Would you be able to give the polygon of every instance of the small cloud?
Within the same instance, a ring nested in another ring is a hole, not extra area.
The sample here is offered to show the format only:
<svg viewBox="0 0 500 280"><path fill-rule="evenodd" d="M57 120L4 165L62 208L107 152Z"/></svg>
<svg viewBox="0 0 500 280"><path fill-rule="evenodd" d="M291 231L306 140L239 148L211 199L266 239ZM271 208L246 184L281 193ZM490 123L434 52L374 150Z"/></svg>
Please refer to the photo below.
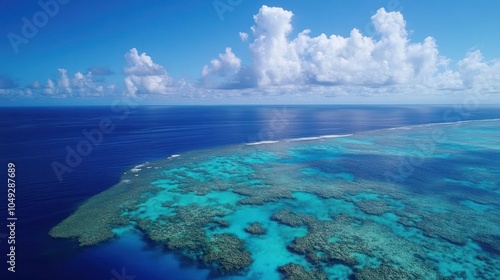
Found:
<svg viewBox="0 0 500 280"><path fill-rule="evenodd" d="M41 83L37 80L33 82L29 85L26 87L29 88L36 89L41 88L42 84L41 86Z"/></svg>
<svg viewBox="0 0 500 280"><path fill-rule="evenodd" d="M44 88L43 93L47 94L48 95L54 95L56 93L56 89L55 84L50 78L49 80L48 78L47 83Z"/></svg>
<svg viewBox="0 0 500 280"><path fill-rule="evenodd" d="M125 56L128 66L123 69L123 72L127 75L124 81L125 83L127 95L134 96L138 93L152 94L165 94L171 92L171 88L175 85L174 80L168 73L163 66L160 65L153 62L152 58L145 53L139 54L136 48L132 48Z"/></svg>
<svg viewBox="0 0 500 280"><path fill-rule="evenodd" d="M103 67L94 66L87 69L87 72L91 72L93 75L102 76L111 75L115 74L113 71L108 68L104 67Z"/></svg>
<svg viewBox="0 0 500 280"><path fill-rule="evenodd" d="M61 91L66 94L66 93L70 94L72 93L72 89L70 83L70 81L67 75L67 70L65 69L58 69L58 70L60 74L60 78L58 82L58 87L60 90Z"/></svg>
<svg viewBox="0 0 500 280"><path fill-rule="evenodd" d="M116 93L115 85L97 82L94 78L92 71L85 74L78 72L73 75L69 75L67 69L61 68L58 71L60 76L56 79L48 79L44 85L38 81L35 81L27 85L23 90L23 92L35 95L41 94L53 97L89 96L110 96Z"/></svg>
<svg viewBox="0 0 500 280"><path fill-rule="evenodd" d="M240 40L241 38L242 42L246 42L248 39L248 34L244 32L239 32Z"/></svg>
<svg viewBox="0 0 500 280"><path fill-rule="evenodd" d="M215 86L218 87L220 77L221 78L230 77L234 77L234 75L240 71L241 67L241 59L236 56L229 47L225 49L225 54L219 54L219 59L215 59L211 60L210 64L203 67L202 72L202 82L207 86L211 87Z"/></svg>

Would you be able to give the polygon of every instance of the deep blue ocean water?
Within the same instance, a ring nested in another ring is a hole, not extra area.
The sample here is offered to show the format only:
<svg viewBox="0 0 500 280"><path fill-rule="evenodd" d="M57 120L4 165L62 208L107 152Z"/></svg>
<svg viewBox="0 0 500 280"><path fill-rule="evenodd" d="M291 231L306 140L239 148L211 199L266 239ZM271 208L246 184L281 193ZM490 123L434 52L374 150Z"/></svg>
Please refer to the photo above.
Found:
<svg viewBox="0 0 500 280"><path fill-rule="evenodd" d="M348 134L363 131L420 124L471 120L500 118L500 110L496 107L484 107L468 110L462 107L444 106L230 106L194 107L141 107L130 109L130 114L126 115L106 107L0 108L1 139L0 144L1 163L0 178L6 182L8 161L16 164L16 217L16 275L6 274L7 243L5 238L0 238L0 255L2 274L10 277L5 279L110 279L114 278L119 280L123 267L127 275L132 275L139 279L205 279L209 273L205 270L199 269L160 248L149 245L136 236L111 241L99 246L80 248L74 240L52 239L48 234L49 230L73 212L85 200L117 183L124 171L139 163L156 160L188 151L243 143L336 134ZM81 131L97 129L104 118L108 118L114 127L114 132L104 135L100 145L92 147L92 151L69 173L64 173L60 182L53 169L53 162L66 163L67 148L76 149L79 142L86 139ZM1 233L6 234L6 183L0 190Z"/></svg>

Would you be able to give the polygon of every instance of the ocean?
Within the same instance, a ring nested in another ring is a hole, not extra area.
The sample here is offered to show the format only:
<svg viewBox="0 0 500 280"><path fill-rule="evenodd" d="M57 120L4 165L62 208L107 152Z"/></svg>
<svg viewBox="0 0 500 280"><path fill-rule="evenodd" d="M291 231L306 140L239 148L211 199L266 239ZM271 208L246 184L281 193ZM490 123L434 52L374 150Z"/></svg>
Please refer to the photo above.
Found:
<svg viewBox="0 0 500 280"><path fill-rule="evenodd" d="M272 257L257 253L265 243L248 241L246 246L253 254L253 266L236 274L215 272L212 266L190 259L191 254L169 249L148 238L150 224L143 228L116 232L116 236L92 246L80 246L76 238L53 238L48 233L92 197L122 182L134 167L147 162L160 169L177 159L171 155L179 155L179 165L196 162L195 158L186 161L185 156L200 151L200 159L207 153L227 153L262 149L275 155L268 158L259 155L250 165L274 163L261 168L278 168L276 183L286 185L291 181L279 181L280 177L323 182L339 180L361 182L368 181L405 186L428 207L434 206L432 184L442 174L453 174L437 161L422 162L406 169L396 165L385 174L376 166L382 155L404 157L402 143L429 136L430 131L423 129L409 135L406 131L424 125L445 125L442 130L447 132L449 123L464 124L500 119L500 109L494 106L469 107L465 106L288 106L142 106L125 110L107 107L32 107L0 108L1 137L0 148L4 170L0 175L5 186L0 189L0 209L2 223L7 224L7 187L8 163L14 163L16 171L16 186L15 273L8 272L6 262L9 251L6 226L0 230L0 248L2 279L179 279L235 278L271 279L280 275L272 265L282 265L286 263L262 261ZM498 253L491 239L499 241L500 232L489 232L485 242L463 241L412 223L419 223L408 216L384 212L378 215L365 196L374 195L361 192L347 194L327 196L340 209L336 215L346 214L355 219L364 219L364 215L372 215L362 226L369 228L384 225L395 233L403 244L409 240L417 244L426 237L439 239L444 252L458 246L466 252L483 252L477 256L485 260L479 264L473 261L457 269L455 262L433 266L439 275L470 280L478 275L498 276ZM315 221L304 222L296 227L287 225L285 218L275 217L282 227L263 218L268 213L280 213L276 203L284 203L293 211L290 217L296 219L302 206L291 202L315 201L311 209L325 209L317 194L297 190L292 197L283 196L275 201L253 202L243 205L264 205L241 213L219 214L235 224L256 221L267 227L269 233L281 233L290 245L294 237L306 237L307 229L320 227L322 221L330 221L332 213L305 212L299 214L316 215ZM349 260L336 257L334 264L327 266L322 253L317 255L316 266L307 255L309 249L299 249L296 244L282 250L282 258L292 260L311 271L316 267L324 268L322 272L340 279L351 277L359 270L358 279L370 274L370 270L389 267L377 257L366 254L351 255ZM483 127L468 127L452 132L467 135L462 142L456 141L439 149L448 149L435 158L461 159L456 151L474 148L466 142L477 137L480 141L474 147L488 146L488 153L475 150L474 157L465 157L467 166L499 170L500 143L490 140L500 132L494 121ZM448 183L461 185L464 190L449 189L447 198L485 215L498 214L498 206L492 202L458 198L465 193L483 198L487 192L498 192L499 173L482 171L477 174L489 174L485 187L475 189L469 185L473 180L447 178ZM338 155L344 156L353 150L362 151L341 162L342 170L333 170L322 162ZM305 177L296 178L284 168L299 164ZM230 225L226 231L243 240L251 238ZM430 267L443 255L425 252ZM386 202L397 208L396 198L385 194ZM295 148L296 161L282 156ZM252 197L243 189L238 191L237 198ZM392 149L368 149L365 145L381 145ZM353 210L352 206L370 208L363 213ZM434 218L449 210L436 208ZM215 229L213 234L227 233L222 229ZM235 198L224 189L229 201ZM332 154L327 154L333 147L340 147ZM208 202L202 199L196 203L202 206ZM302 152L314 146L315 152ZM244 213L255 218L247 221ZM348 141L350 135L362 135ZM408 227L419 233L409 234ZM228 173L239 173L243 167ZM397 228L393 219L400 220ZM268 278L263 272L270 270Z"/></svg>

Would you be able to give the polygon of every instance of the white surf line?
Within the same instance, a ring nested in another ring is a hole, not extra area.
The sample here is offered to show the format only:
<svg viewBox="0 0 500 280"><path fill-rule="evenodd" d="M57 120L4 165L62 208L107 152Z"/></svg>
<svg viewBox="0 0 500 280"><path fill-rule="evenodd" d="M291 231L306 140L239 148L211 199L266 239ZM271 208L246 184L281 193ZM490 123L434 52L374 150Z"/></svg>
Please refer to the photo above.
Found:
<svg viewBox="0 0 500 280"><path fill-rule="evenodd" d="M259 141L261 142L246 143L246 145L251 146L255 145L270 144L278 143L280 141Z"/></svg>
<svg viewBox="0 0 500 280"><path fill-rule="evenodd" d="M327 135L319 136L320 139L327 138L336 138L349 137L353 135L354 134L345 134L343 135Z"/></svg>
<svg viewBox="0 0 500 280"><path fill-rule="evenodd" d="M297 138L287 139L284 141L289 142L308 141L315 140L325 139L334 138L339 138L352 136L354 134L344 134L342 135L325 135L313 137L307 137Z"/></svg>
<svg viewBox="0 0 500 280"><path fill-rule="evenodd" d="M174 154L168 157L167 158L167 159L171 159L175 158L180 157L180 154Z"/></svg>
<svg viewBox="0 0 500 280"><path fill-rule="evenodd" d="M132 172L138 172L142 170L142 168L150 164L148 163L150 162L147 162L134 166L135 167L129 170Z"/></svg>

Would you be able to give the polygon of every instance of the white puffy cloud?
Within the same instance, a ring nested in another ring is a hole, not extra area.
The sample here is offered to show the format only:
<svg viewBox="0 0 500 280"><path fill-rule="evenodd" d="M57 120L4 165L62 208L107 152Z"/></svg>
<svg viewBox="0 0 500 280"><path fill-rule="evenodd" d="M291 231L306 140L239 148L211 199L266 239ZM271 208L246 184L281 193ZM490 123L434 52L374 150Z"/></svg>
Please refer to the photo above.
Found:
<svg viewBox="0 0 500 280"><path fill-rule="evenodd" d="M253 69L256 75L258 86L283 85L297 83L299 79L304 78L301 74L302 70L301 60L297 50L297 45L289 41L287 37L292 30L291 20L294 13L281 8L269 7L264 5L259 12L254 18L256 25L251 27L252 32L255 39L250 45L250 49L252 57Z"/></svg>
<svg viewBox="0 0 500 280"><path fill-rule="evenodd" d="M72 93L72 89L70 83L70 81L67 75L67 70L65 69L58 69L59 73L60 73L60 77L58 81L58 88L60 93L65 94L70 94Z"/></svg>
<svg viewBox="0 0 500 280"><path fill-rule="evenodd" d="M109 85L95 84L93 77L93 72L89 72L85 75L80 72L75 73L72 82L72 86L75 92L79 93L81 95L101 95L106 93L106 89L110 93L114 93L114 85Z"/></svg>
<svg viewBox="0 0 500 280"><path fill-rule="evenodd" d="M167 72L164 67L153 62L152 58L144 53L139 54L136 48L132 48L125 56L127 66L122 70L127 75L124 81L127 95L134 96L138 93L147 94L162 94L169 93L174 85L174 80Z"/></svg>
<svg viewBox="0 0 500 280"><path fill-rule="evenodd" d="M56 93L56 89L55 84L50 78L49 80L48 78L47 83L43 91L43 93L50 95L54 95Z"/></svg>
<svg viewBox="0 0 500 280"><path fill-rule="evenodd" d="M246 42L248 39L248 33L243 32L239 32L239 36L242 42Z"/></svg>
<svg viewBox="0 0 500 280"><path fill-rule="evenodd" d="M46 84L42 85L37 81L34 82L21 91L25 93L41 93L55 97L84 96L107 96L112 95L116 92L114 84L107 84L103 82L95 82L91 72L84 74L77 72L70 78L66 69L58 68L59 76L56 80L48 79Z"/></svg>
<svg viewBox="0 0 500 280"><path fill-rule="evenodd" d="M466 87L479 90L492 91L498 91L500 88L500 61L494 61L490 63L485 62L482 54L479 50L468 53L466 57L458 63L458 70L461 79Z"/></svg>
<svg viewBox="0 0 500 280"><path fill-rule="evenodd" d="M241 60L233 53L231 48L226 48L224 53L219 55L219 59L213 59L209 65L205 65L202 70L202 81L205 86L210 86L218 83L218 78L233 76L241 69Z"/></svg>
<svg viewBox="0 0 500 280"><path fill-rule="evenodd" d="M243 85L262 89L279 87L287 90L291 87L316 86L337 87L360 89L371 92L376 91L412 90L418 92L428 90L460 90L476 88L480 85L491 90L499 85L500 62L486 63L479 51L469 54L453 68L450 61L440 54L435 38L427 37L421 42L410 41L403 14L399 12L388 12L383 8L379 9L371 18L375 33L373 37L364 35L357 29L353 29L347 37L322 34L315 37L310 36L311 31L307 29L301 32L295 37L291 39L293 13L278 7L269 7L264 5L254 17L255 25L251 27L253 41L248 44L252 63L248 66L238 64L239 72L230 75L228 71L222 73L216 69L224 69L222 59L212 61L210 65L203 68L202 77L214 74L225 79L226 83L219 81L220 88L229 84L237 88ZM248 34L240 32L240 38L244 41L248 40ZM236 56L231 59L241 61Z"/></svg>
<svg viewBox="0 0 500 280"><path fill-rule="evenodd" d="M378 40L362 35L357 29L353 29L347 38L337 35L326 36L324 33L316 37L310 37L310 30L303 31L293 40L287 39L292 29L291 21L293 14L280 8L263 6L254 18L256 24L252 29L255 40L250 46L254 71L256 72L258 86L300 84L309 83L332 84L366 85L377 86L384 85L429 82L437 69L437 63L440 58L434 39L430 37L426 38L423 43L410 43L407 36L406 23L401 13L395 12L387 12L382 8L371 18L376 30L380 36Z"/></svg>

